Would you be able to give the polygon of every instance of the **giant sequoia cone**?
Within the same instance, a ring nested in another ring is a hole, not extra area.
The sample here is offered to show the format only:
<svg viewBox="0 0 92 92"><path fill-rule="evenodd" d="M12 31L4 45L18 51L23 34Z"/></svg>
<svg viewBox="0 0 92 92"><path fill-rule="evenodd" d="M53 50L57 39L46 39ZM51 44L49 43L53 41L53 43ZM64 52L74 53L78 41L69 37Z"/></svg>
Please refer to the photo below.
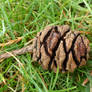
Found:
<svg viewBox="0 0 92 92"><path fill-rule="evenodd" d="M71 72L73 72L77 67L85 65L87 60L88 60L88 54L90 49L89 46L89 40L84 36L79 34L78 32L74 31L74 32L69 29L71 28L67 25L62 25L64 26L49 26L45 28L45 29L38 33L36 38L34 39L33 48L33 59L34 61L38 61L40 65L41 64L43 68L44 69L48 70L47 69L51 70L51 69L55 71L56 72L57 68L58 66L60 71L67 71L67 70Z"/></svg>

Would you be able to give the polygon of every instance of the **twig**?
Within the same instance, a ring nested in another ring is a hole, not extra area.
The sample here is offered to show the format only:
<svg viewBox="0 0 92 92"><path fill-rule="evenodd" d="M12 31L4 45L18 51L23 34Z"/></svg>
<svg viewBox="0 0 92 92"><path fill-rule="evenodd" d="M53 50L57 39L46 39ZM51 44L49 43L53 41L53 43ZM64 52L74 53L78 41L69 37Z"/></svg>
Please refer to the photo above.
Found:
<svg viewBox="0 0 92 92"><path fill-rule="evenodd" d="M89 81L89 79L87 78L83 81L82 85L85 86ZM90 73L90 76L92 76L92 70Z"/></svg>
<svg viewBox="0 0 92 92"><path fill-rule="evenodd" d="M33 39L32 39L26 43L25 42L25 46L29 45L30 44L35 40Z"/></svg>
<svg viewBox="0 0 92 92"><path fill-rule="evenodd" d="M27 45L29 46L23 47L23 48L12 51L11 50L8 54L7 52L3 54L0 55L0 59L2 63L2 59L6 59L12 56L11 53L12 54L15 55L13 56L24 54L28 52L32 53L33 47L32 45ZM10 52L11 54L9 54Z"/></svg>
<svg viewBox="0 0 92 92"><path fill-rule="evenodd" d="M17 43L22 40L23 37L18 37L18 38L14 40L10 40L6 43L0 43L0 47L2 47L13 44L13 43Z"/></svg>
<svg viewBox="0 0 92 92"><path fill-rule="evenodd" d="M85 31L78 31L79 33L84 34L90 34L91 36L92 33L88 31L89 32Z"/></svg>

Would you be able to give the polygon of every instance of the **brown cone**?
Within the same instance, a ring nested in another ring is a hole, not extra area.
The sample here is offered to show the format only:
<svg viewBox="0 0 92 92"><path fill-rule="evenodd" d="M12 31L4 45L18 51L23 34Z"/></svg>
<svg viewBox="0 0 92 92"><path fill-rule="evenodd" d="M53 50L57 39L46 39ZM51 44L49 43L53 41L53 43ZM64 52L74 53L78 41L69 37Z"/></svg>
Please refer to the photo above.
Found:
<svg viewBox="0 0 92 92"><path fill-rule="evenodd" d="M34 39L33 46L33 59L34 61L38 61L40 65L41 64L43 68L43 69L48 70L46 69L53 70L56 72L58 66L60 71L64 71L69 70L67 71L73 72L77 67L85 65L88 59L88 54L90 50L89 44L89 40L84 36L80 35L79 33L75 31L73 32L71 31L69 26L67 25L60 26L56 25L58 26L49 26L45 28L45 29L38 33L36 38Z"/></svg>

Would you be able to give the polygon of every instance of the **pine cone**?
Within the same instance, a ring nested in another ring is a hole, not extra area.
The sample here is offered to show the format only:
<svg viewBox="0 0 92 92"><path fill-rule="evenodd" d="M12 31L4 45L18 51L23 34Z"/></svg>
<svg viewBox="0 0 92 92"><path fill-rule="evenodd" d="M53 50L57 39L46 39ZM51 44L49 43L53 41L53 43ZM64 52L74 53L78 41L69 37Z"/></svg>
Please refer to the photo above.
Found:
<svg viewBox="0 0 92 92"><path fill-rule="evenodd" d="M87 60L88 60L89 55L88 54L90 50L89 44L89 40L84 36L80 35L78 32L74 31L74 32L69 29L71 28L67 25L60 26L56 25L58 26L49 26L47 27L43 30L36 35L38 36L34 39L33 48L34 46L33 53L33 59L34 61L38 61L40 65L41 64L43 68L43 69L48 70L46 69L53 70L56 72L57 68L58 67L59 67L59 71L66 72L64 71L68 71L73 72L77 67L85 65Z"/></svg>

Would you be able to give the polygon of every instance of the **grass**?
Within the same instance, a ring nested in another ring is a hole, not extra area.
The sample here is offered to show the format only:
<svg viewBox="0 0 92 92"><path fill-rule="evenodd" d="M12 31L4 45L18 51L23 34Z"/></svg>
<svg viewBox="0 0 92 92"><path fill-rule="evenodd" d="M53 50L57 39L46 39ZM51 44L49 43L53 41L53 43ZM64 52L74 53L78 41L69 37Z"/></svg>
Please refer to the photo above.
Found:
<svg viewBox="0 0 92 92"><path fill-rule="evenodd" d="M84 31L85 33L89 32L91 33L86 35L90 41L90 46L92 47L92 0L0 0L0 43L5 43L18 37L23 37L22 41L21 42L12 44L8 46L1 47L0 50L0 54L4 51L9 51L23 47L28 41L35 37L36 34L47 25L61 25L66 24L70 25L72 30ZM37 63L33 63L30 53L26 53L25 55L9 58L0 63L0 92L49 92L90 92L90 86L92 82L92 78L89 74L90 70L92 70L92 60L90 59L88 60L87 65L79 68L74 71L74 73L67 73L63 74L58 72L58 68L56 75L53 71L51 72L43 70L41 66L40 67ZM90 81L90 82L86 84L88 85L82 86L83 81L88 77ZM90 54L92 57L92 48L91 50Z"/></svg>

